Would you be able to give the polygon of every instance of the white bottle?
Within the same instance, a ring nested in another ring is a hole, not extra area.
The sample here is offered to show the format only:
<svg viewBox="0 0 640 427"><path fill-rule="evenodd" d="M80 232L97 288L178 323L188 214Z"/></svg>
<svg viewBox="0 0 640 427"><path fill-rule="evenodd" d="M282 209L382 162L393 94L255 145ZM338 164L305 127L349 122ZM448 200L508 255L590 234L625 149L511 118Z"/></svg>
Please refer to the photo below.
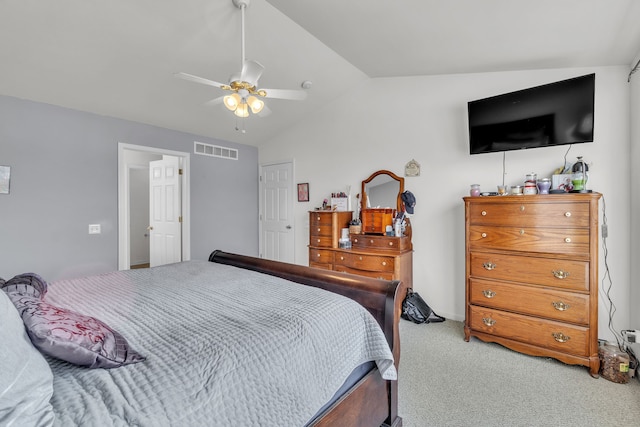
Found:
<svg viewBox="0 0 640 427"><path fill-rule="evenodd" d="M402 220L398 219L396 219L394 223L394 235L397 237L401 237L402 235Z"/></svg>

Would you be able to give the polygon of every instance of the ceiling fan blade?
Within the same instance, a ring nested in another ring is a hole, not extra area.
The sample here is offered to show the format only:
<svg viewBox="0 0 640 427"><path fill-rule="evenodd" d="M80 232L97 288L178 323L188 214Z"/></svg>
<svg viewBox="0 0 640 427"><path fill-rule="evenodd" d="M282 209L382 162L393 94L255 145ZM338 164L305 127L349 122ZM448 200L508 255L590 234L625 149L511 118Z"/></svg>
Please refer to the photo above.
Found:
<svg viewBox="0 0 640 427"><path fill-rule="evenodd" d="M268 116L273 112L267 107L269 106L264 105L263 109L257 114L259 117L263 118Z"/></svg>
<svg viewBox="0 0 640 427"><path fill-rule="evenodd" d="M204 105L209 106L213 106L217 105L222 104L225 96L221 96L219 97L218 97L206 102Z"/></svg>
<svg viewBox="0 0 640 427"><path fill-rule="evenodd" d="M193 75L181 72L173 74L174 76L185 80L193 82L221 88L227 84L221 83L200 77Z"/></svg>
<svg viewBox="0 0 640 427"><path fill-rule="evenodd" d="M240 78L242 82L243 81L252 85L256 85L261 75L264 70L264 66L257 61L249 60L244 60Z"/></svg>
<svg viewBox="0 0 640 427"><path fill-rule="evenodd" d="M272 89L260 88L260 90L264 90L266 93L266 98L271 98L293 100L303 100L307 98L307 92L303 90L296 90L276 89Z"/></svg>

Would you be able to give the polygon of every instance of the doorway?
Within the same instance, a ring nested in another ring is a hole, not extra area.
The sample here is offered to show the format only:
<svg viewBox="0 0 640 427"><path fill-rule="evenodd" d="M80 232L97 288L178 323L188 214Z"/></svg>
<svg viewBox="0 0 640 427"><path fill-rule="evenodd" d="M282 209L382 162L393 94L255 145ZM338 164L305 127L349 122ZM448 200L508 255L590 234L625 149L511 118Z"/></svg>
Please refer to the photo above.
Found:
<svg viewBox="0 0 640 427"><path fill-rule="evenodd" d="M287 161L279 163L265 164L260 166L259 198L260 213L259 218L259 234L260 257L268 259L291 263L295 263L295 239L293 199L294 192L293 187L293 161Z"/></svg>
<svg viewBox="0 0 640 427"><path fill-rule="evenodd" d="M146 229L149 225L149 162L168 156L176 157L182 170L181 181L182 192L179 199L181 216L181 229L180 260L190 260L190 214L189 210L190 180L189 153L175 151L158 148L119 143L118 149L118 268L123 271L136 266L145 266L148 253L150 234Z"/></svg>

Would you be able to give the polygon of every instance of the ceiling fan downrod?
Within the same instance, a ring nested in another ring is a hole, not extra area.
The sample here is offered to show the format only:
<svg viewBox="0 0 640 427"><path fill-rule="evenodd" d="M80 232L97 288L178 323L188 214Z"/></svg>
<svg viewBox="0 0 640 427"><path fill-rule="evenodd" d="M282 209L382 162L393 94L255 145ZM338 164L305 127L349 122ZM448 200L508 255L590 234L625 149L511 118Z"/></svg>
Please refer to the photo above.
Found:
<svg viewBox="0 0 640 427"><path fill-rule="evenodd" d="M232 0L233 4L240 9L241 13L241 56L240 67L242 67L246 58L245 53L245 10L250 4L250 0Z"/></svg>

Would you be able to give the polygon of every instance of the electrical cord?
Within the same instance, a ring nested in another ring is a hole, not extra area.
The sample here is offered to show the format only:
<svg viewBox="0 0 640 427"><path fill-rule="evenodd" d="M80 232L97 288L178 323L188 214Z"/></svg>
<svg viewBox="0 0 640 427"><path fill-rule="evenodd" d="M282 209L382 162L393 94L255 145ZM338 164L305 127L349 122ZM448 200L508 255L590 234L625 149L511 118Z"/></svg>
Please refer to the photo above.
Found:
<svg viewBox="0 0 640 427"><path fill-rule="evenodd" d="M602 279L602 285L600 288L600 292L602 292L609 304L608 323L608 328L613 334L620 349L624 351L622 334L617 332L613 326L613 317L616 311L616 307L611 298L610 293L613 283L611 277L607 259L608 255L608 250L606 242L608 235L608 231L602 235L602 243L604 259L605 272ZM606 212L606 205L604 195L602 195L602 225L603 229L608 230ZM609 281L605 291L605 280Z"/></svg>
<svg viewBox="0 0 640 427"><path fill-rule="evenodd" d="M563 168L561 172L561 174L562 174L566 173L567 169L566 168L567 160L567 156L572 147L572 144L570 144L569 147L565 153L564 158L564 163Z"/></svg>
<svg viewBox="0 0 640 427"><path fill-rule="evenodd" d="M631 76L639 69L640 63L640 59L635 65L630 72L628 76L628 82L630 82L631 78Z"/></svg>

